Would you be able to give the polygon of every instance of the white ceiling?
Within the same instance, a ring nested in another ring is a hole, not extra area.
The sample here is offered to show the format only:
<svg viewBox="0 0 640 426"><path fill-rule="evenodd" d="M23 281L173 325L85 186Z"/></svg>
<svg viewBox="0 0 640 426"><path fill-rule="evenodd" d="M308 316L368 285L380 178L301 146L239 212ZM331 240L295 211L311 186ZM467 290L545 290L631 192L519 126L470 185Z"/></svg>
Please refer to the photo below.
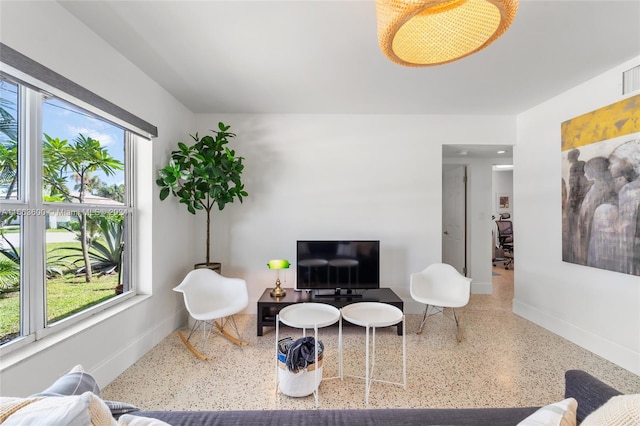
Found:
<svg viewBox="0 0 640 426"><path fill-rule="evenodd" d="M560 1L522 0L513 24L503 37L481 52L451 64L425 68L407 68L392 63L380 51L377 44L375 5L374 0L346 1L67 1L59 0L63 6L196 113L319 113L428 114L516 114L640 54L640 0L612 1Z"/></svg>

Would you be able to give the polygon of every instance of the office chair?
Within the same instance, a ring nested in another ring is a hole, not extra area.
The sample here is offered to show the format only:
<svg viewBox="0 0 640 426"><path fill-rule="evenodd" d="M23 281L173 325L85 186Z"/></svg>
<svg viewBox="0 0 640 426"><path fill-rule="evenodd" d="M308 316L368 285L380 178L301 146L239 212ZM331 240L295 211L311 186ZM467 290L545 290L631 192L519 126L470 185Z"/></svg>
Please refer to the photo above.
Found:
<svg viewBox="0 0 640 426"><path fill-rule="evenodd" d="M510 265L512 265L514 260L514 243L513 228L509 213L502 213L495 222L498 230L498 247L502 249L504 258L495 258L492 266L496 266L498 262L503 262L504 268L508 270Z"/></svg>
<svg viewBox="0 0 640 426"><path fill-rule="evenodd" d="M223 336L238 345L244 346L248 343L242 340L233 315L239 313L248 306L248 292L245 280L237 278L227 278L209 269L201 268L190 271L179 286L174 287L174 291L182 293L184 297L185 306L190 315L195 321L187 338L179 330L178 334L189 350L200 359L205 360L204 350L205 344L214 326L218 329ZM196 349L190 341L193 335L200 327L202 331L201 350ZM230 334L224 327L230 323L235 332L235 336ZM211 326L207 333L207 325Z"/></svg>

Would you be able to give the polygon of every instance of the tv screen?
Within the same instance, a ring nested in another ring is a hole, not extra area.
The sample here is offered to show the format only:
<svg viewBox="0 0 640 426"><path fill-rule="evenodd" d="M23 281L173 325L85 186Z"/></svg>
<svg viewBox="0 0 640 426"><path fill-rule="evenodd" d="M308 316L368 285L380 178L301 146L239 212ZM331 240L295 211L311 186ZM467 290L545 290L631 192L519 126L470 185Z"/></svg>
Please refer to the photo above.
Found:
<svg viewBox="0 0 640 426"><path fill-rule="evenodd" d="M297 247L296 267L297 271L297 288L301 290L324 290L329 289L334 290L339 289L348 291L355 290L376 289L380 287L379 277L380 273L379 263L380 242L376 240L366 240L318 241L298 240Z"/></svg>

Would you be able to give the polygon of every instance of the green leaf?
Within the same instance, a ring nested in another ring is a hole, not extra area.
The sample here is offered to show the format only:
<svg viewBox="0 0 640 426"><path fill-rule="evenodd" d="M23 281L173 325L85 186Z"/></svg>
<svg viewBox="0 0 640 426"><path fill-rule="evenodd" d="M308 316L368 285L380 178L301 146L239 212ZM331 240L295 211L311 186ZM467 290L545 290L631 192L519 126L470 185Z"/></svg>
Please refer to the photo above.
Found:
<svg viewBox="0 0 640 426"><path fill-rule="evenodd" d="M162 189L160 193L160 200L165 200L168 196L170 192L169 188L167 187L166 187Z"/></svg>

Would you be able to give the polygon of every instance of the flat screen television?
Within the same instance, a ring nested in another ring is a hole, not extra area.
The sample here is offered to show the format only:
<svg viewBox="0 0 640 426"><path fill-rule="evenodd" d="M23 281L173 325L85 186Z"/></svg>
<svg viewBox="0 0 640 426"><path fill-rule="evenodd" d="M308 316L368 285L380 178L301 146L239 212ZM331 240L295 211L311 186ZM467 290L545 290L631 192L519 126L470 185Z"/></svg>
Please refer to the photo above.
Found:
<svg viewBox="0 0 640 426"><path fill-rule="evenodd" d="M316 295L329 294L358 294L360 290L380 288L380 240L298 240L296 259L297 277L296 284L298 290L316 290Z"/></svg>

